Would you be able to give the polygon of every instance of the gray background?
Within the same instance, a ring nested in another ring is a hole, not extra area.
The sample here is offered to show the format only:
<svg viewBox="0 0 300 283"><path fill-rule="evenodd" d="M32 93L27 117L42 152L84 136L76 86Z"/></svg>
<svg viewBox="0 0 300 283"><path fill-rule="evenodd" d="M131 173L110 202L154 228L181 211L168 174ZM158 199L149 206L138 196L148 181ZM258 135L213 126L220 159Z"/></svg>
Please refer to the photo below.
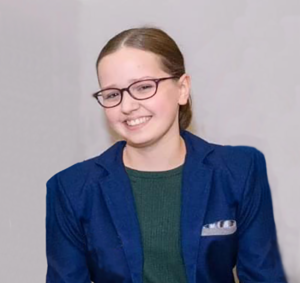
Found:
<svg viewBox="0 0 300 283"><path fill-rule="evenodd" d="M121 30L145 24L152 24L166 30L177 42L185 55L188 73L192 76L192 90L194 114L193 131L208 141L223 144L240 144L254 146L261 150L266 156L280 247L285 268L290 283L300 282L300 223L299 219L300 183L300 96L300 1L261 0L157 1L130 0L126 1L31 0L19 1L0 0L0 87L1 91L0 118L1 189L0 204L0 282L12 282L39 283L45 281L46 266L45 247L45 183L55 173L77 162L98 155L114 141L106 126L102 111L89 94L98 89L94 63L101 48L109 38Z"/></svg>

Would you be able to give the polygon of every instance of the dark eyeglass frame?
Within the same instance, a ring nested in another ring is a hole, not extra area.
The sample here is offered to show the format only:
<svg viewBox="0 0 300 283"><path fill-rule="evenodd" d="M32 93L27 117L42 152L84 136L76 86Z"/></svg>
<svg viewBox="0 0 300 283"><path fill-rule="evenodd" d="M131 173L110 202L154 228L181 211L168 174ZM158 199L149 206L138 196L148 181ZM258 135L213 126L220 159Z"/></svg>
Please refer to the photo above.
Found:
<svg viewBox="0 0 300 283"><path fill-rule="evenodd" d="M92 95L102 107L107 108L112 108L117 106L120 105L123 99L124 90L125 91L127 91L129 95L133 98L137 100L145 100L149 99L154 96L157 92L159 83L162 81L169 79L179 79L179 77L177 76L173 76L169 77L157 78L150 79L152 78L136 81L132 83L126 88L121 88L123 89L117 88L108 88L98 91ZM149 97L145 98L136 98L129 90L132 86L133 85L145 81L152 81L156 83L156 88L154 94ZM100 102L101 101L97 98L101 96L101 92L106 91L108 90L116 90L120 92L121 96L120 102L113 106L105 106Z"/></svg>

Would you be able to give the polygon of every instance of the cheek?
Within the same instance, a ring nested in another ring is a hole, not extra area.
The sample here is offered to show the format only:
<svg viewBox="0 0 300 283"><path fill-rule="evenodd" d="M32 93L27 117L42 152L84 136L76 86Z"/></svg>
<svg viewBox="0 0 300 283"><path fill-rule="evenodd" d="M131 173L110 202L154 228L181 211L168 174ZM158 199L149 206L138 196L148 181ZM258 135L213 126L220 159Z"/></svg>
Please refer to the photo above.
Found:
<svg viewBox="0 0 300 283"><path fill-rule="evenodd" d="M113 110L115 109L106 109L104 113L105 113L105 116L109 124L113 124L117 121L118 117L117 113Z"/></svg>
<svg viewBox="0 0 300 283"><path fill-rule="evenodd" d="M178 104L178 100L175 92L170 92L168 93L164 93L160 98L160 99L157 104L157 109L159 109L159 113L163 116L169 116L171 115L175 116L178 110L179 105Z"/></svg>

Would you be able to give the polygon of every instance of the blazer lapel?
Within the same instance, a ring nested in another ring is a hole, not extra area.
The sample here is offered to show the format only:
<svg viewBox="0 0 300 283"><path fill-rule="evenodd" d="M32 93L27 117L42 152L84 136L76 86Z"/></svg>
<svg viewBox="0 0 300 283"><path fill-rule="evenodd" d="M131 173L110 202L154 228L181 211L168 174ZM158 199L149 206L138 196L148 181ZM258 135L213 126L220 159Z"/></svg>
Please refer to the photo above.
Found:
<svg viewBox="0 0 300 283"><path fill-rule="evenodd" d="M130 182L122 162L122 150L124 146L124 143L118 143L116 152L113 150L108 153L105 159L99 162L108 171L108 175L99 181L103 194L105 200L118 234L121 240L131 274L133 283L142 283L143 255L140 230L136 211L135 204Z"/></svg>
<svg viewBox="0 0 300 283"><path fill-rule="evenodd" d="M208 143L198 138L192 144L189 137L184 137L187 148L187 153L183 172L182 193L181 230L181 241L182 253L185 265L186 272L189 283L196 283L196 269L198 253L201 236L201 232L205 215L208 200L210 191L213 169L203 163L204 159L213 149Z"/></svg>

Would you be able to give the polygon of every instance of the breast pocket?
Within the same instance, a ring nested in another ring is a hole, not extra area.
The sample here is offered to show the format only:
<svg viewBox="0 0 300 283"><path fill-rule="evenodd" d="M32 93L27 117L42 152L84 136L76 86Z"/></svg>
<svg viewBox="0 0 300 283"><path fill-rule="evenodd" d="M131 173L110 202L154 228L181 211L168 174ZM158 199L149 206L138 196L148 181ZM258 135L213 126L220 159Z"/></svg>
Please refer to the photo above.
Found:
<svg viewBox="0 0 300 283"><path fill-rule="evenodd" d="M230 235L235 233L237 229L236 221L234 220L222 220L208 224L205 224L202 229L201 234L201 236L221 236Z"/></svg>
<svg viewBox="0 0 300 283"><path fill-rule="evenodd" d="M216 258L220 259L226 257L230 257L232 258L236 256L238 240L237 235L237 224L235 220L231 219L229 220L220 220L212 223L206 224L203 226L200 237L201 237L201 247L203 255L204 255L210 258Z"/></svg>

